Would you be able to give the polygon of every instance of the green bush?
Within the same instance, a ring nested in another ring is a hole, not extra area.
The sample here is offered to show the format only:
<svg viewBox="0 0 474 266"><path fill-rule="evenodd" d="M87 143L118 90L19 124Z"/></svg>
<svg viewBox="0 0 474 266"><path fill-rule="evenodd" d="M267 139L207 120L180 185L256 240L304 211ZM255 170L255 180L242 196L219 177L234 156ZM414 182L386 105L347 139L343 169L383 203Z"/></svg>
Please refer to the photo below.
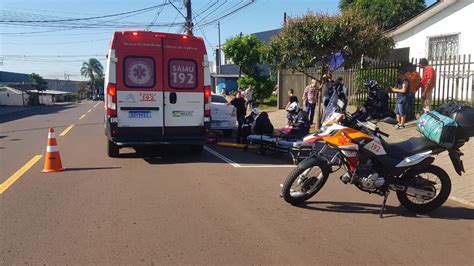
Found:
<svg viewBox="0 0 474 266"><path fill-rule="evenodd" d="M265 99L271 96L274 87L276 83L272 80L270 78L264 77L260 77L257 79L250 76L242 76L238 81L238 85L244 89L245 90L250 85L252 85L254 89L254 97L255 101L259 100L260 101Z"/></svg>

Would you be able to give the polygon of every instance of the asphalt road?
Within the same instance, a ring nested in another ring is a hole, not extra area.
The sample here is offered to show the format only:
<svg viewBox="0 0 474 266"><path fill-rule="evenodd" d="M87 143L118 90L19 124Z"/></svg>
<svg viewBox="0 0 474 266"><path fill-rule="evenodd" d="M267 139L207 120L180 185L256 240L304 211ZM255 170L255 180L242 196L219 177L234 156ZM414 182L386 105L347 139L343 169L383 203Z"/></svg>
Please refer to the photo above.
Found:
<svg viewBox="0 0 474 266"><path fill-rule="evenodd" d="M319 194L304 206L295 208L279 198L280 184L292 168L284 165L289 163L285 158L263 156L234 149L210 146L199 156L191 156L185 147L167 147L152 155L138 154L132 149L121 150L123 157L114 159L106 157L106 145L102 122L103 103L89 102L82 104L65 105L27 111L0 118L0 183L4 190L0 195L0 264L133 264L222 263L295 264L425 264L473 265L474 257L474 210L451 202L427 216L415 216L401 207L392 193L384 219L378 217L382 197L361 193L354 187L342 184L335 175ZM40 173L44 163L42 158L5 190L5 182L36 155L42 155L45 150L48 127L55 127L63 164L68 169L64 172L48 174ZM58 135L71 124L75 125L63 136Z"/></svg>

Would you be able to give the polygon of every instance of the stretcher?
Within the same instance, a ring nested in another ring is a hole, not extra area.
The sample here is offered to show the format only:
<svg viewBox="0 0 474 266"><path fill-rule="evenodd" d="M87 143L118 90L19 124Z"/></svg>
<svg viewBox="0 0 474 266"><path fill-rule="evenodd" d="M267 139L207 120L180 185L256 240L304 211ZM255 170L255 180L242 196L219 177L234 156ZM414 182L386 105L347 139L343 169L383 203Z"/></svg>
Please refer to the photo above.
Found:
<svg viewBox="0 0 474 266"><path fill-rule="evenodd" d="M247 137L248 144L255 147L257 151L261 154L282 154L286 153L290 154L292 160L295 165L302 160L308 157L313 149L314 145L311 143L307 143L300 140L289 140L278 136L266 135L258 135L252 134ZM246 148L243 149L246 151Z"/></svg>

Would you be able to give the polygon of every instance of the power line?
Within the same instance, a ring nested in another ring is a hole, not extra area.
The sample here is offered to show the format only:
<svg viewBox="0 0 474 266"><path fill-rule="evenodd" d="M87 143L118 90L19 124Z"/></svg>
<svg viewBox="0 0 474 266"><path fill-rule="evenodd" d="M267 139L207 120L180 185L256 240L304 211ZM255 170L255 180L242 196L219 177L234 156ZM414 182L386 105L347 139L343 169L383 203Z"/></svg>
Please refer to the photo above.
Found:
<svg viewBox="0 0 474 266"><path fill-rule="evenodd" d="M101 41L110 40L110 38L105 38L101 39L96 39L90 40L78 41L72 42L74 41L68 42L49 42L41 43L35 42L34 46L35 45L59 45L70 44L89 43ZM2 44L11 45L31 45L31 43L26 43L28 42L19 43L5 42Z"/></svg>
<svg viewBox="0 0 474 266"><path fill-rule="evenodd" d="M138 15L144 13L149 12L152 10L148 10L137 13L129 14L129 15L119 18L106 21L101 21L94 24L86 24L83 26L75 26L63 29L59 29L40 31L21 32L7 33L0 33L0 35L24 35L31 34L44 33L55 32L71 30L85 29L98 28L104 28L99 26L102 25L102 24L119 20L125 18ZM163 23L165 24L155 25L152 27L161 27L170 26L170 24L168 23Z"/></svg>
<svg viewBox="0 0 474 266"><path fill-rule="evenodd" d="M196 23L196 25L197 25L202 22L202 21L208 17L212 14L216 12L220 8L227 3L227 0L224 1L218 6L210 12L208 12L205 16L204 14L201 16L204 16L201 20Z"/></svg>
<svg viewBox="0 0 474 266"><path fill-rule="evenodd" d="M158 19L159 15L161 14L165 7L163 6L159 9L158 9L156 14L152 21L146 28L146 30L150 29L148 28L154 25ZM164 5L165 4L167 0L163 0Z"/></svg>
<svg viewBox="0 0 474 266"><path fill-rule="evenodd" d="M178 13L177 13L172 23L173 24L174 24L179 16L180 12ZM172 26L173 25L170 25L168 30L167 31L169 32L171 30ZM184 5L183 3L180 8L181 9Z"/></svg>
<svg viewBox="0 0 474 266"><path fill-rule="evenodd" d="M139 12L152 10L157 8L163 6L170 4L171 2L168 3L166 3L149 7L141 9L125 12L115 14L111 14L107 15L90 17L80 18L59 19L55 20L26 20L22 21L8 20L0 20L0 22L7 23L13 23L17 22L26 23L38 23L59 22L80 21L98 19L126 15Z"/></svg>
<svg viewBox="0 0 474 266"><path fill-rule="evenodd" d="M197 28L202 28L212 24L220 20L238 12L239 11L255 3L255 0L250 0L250 2L238 8L223 15L210 21L206 22L203 23L205 24L200 25L196 25L199 27Z"/></svg>

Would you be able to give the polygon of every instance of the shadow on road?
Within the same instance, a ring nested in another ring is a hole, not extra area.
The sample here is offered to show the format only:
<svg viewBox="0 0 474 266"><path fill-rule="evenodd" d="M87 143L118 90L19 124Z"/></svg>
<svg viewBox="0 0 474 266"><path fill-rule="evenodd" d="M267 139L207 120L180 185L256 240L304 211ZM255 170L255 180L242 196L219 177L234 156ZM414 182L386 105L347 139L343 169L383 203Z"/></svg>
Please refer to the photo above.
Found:
<svg viewBox="0 0 474 266"><path fill-rule="evenodd" d="M65 168L65 171L82 171L99 170L107 170L116 169L120 169L123 167L84 167L82 168Z"/></svg>
<svg viewBox="0 0 474 266"><path fill-rule="evenodd" d="M46 115L75 107L77 105L73 104L63 104L59 105L50 105L37 107L33 107L23 110L17 112L4 114L0 115L0 123L4 123L16 120L35 115Z"/></svg>
<svg viewBox="0 0 474 266"><path fill-rule="evenodd" d="M0 133L13 133L29 131L40 130L47 130L51 127L35 127L37 128L32 128L16 130L1 132ZM79 124L75 124L75 127L89 126L92 125L101 125L104 123L100 122L98 123L89 123ZM64 128L69 126L69 124L67 125L59 125L51 126L54 128ZM0 138L5 137L7 136L0 136Z"/></svg>
<svg viewBox="0 0 474 266"><path fill-rule="evenodd" d="M399 216L417 218L432 218L454 220L474 220L474 209L452 206L443 206L436 210L424 215L418 215L406 209L402 206L397 207L393 206L386 206L384 213L384 218L390 218ZM329 212L350 213L373 214L379 215L381 206L381 204L374 204L351 202L341 202L319 201L310 201L296 207L305 209Z"/></svg>
<svg viewBox="0 0 474 266"><path fill-rule="evenodd" d="M139 158L144 160L150 164L175 164L198 163L226 163L203 150L200 154L193 154L187 146L164 145L162 146L155 146L143 148L136 148L134 153L132 148L128 150L131 151L123 154L121 150L120 158L129 159L134 159Z"/></svg>

